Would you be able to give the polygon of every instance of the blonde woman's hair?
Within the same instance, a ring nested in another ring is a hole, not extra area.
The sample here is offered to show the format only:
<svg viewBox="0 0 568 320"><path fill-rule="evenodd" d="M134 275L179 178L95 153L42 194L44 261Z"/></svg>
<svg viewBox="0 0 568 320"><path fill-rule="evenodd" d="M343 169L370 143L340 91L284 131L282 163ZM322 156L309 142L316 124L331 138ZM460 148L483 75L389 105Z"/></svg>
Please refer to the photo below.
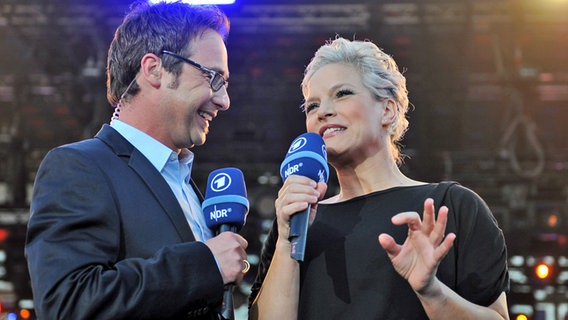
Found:
<svg viewBox="0 0 568 320"><path fill-rule="evenodd" d="M391 153L399 166L403 160L400 142L408 128L409 123L406 117L409 107L408 91L406 85L406 79L399 70L397 65L393 58L384 52L376 45L369 41L348 40L342 37L338 37L319 48L306 68L301 86L305 98L307 94L307 86L314 73L324 66L333 63L340 63L350 65L358 70L362 78L363 83L377 99L391 99L395 101L395 117L389 129Z"/></svg>

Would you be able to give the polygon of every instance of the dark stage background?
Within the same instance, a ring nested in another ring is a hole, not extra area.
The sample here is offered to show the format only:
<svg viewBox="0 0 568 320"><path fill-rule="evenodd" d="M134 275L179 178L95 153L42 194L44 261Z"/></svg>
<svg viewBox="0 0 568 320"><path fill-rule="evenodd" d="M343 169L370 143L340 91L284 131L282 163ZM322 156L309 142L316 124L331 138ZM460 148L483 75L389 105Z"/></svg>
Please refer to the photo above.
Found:
<svg viewBox="0 0 568 320"><path fill-rule="evenodd" d="M209 172L220 167L237 166L245 173L251 207L243 233L250 243L249 252L253 264L274 213L273 202L280 183L279 166L292 139L304 131L304 117L299 108L302 98L299 86L304 67L318 47L337 34L348 38L371 39L394 57L407 76L411 102L416 107L409 115L411 125L404 142L407 159L402 169L411 177L427 181L455 180L476 191L488 202L507 237L512 281L509 302L512 320L518 313L526 313L531 319L565 319L568 312L568 260L567 256L568 180L568 0L372 0L363 1L319 0L237 0L236 4L222 7L232 20L232 30L228 40L231 108L213 121L206 146L196 148L195 178L203 187ZM0 7L0 302L3 307L0 317L24 309L33 312L23 249L30 194L38 164L48 150L58 145L93 136L112 114L105 95L105 74L106 52L114 31L131 3L127 0L3 0ZM254 272L250 272L236 294L239 315L245 314L244 303ZM539 262L547 262L553 273L543 280L536 279L533 270Z"/></svg>

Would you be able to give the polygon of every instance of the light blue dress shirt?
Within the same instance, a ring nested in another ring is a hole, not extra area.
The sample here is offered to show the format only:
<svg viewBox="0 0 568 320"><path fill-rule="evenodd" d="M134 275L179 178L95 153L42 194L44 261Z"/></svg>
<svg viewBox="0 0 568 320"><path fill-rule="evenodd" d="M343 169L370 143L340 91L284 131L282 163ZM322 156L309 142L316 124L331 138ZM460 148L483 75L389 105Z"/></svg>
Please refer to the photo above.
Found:
<svg viewBox="0 0 568 320"><path fill-rule="evenodd" d="M178 154L155 139L143 132L117 119L112 121L111 126L116 130L148 159L164 178L167 182L175 195L182 209L196 240L201 241L205 241L213 237L212 231L207 227L199 199L190 184L190 178L194 155L189 149L184 149Z"/></svg>

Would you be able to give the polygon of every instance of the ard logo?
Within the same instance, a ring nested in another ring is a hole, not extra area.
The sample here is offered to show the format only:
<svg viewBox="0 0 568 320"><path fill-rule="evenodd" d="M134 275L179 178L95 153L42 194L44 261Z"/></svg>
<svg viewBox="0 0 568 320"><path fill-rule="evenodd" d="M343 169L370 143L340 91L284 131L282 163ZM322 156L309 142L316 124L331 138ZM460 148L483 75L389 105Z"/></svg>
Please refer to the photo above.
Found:
<svg viewBox="0 0 568 320"><path fill-rule="evenodd" d="M231 178L229 174L223 172L214 176L212 180L211 181L210 189L215 192L221 192L227 189L231 184Z"/></svg>
<svg viewBox="0 0 568 320"><path fill-rule="evenodd" d="M288 153L292 153L297 151L301 149L306 145L307 141L308 140L304 137L299 137L292 143L288 151Z"/></svg>

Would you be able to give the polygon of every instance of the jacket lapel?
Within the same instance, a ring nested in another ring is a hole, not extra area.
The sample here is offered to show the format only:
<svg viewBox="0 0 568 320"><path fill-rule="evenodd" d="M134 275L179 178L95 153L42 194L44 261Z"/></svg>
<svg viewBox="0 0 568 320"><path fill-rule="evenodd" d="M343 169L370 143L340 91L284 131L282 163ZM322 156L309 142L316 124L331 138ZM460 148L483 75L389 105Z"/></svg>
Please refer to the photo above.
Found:
<svg viewBox="0 0 568 320"><path fill-rule="evenodd" d="M178 202L166 181L145 156L136 149L113 128L105 124L96 136L109 145L119 157L129 157L128 164L138 175L145 183L160 204L171 221L178 234L184 242L195 241L193 234ZM198 197L203 198L199 192Z"/></svg>

